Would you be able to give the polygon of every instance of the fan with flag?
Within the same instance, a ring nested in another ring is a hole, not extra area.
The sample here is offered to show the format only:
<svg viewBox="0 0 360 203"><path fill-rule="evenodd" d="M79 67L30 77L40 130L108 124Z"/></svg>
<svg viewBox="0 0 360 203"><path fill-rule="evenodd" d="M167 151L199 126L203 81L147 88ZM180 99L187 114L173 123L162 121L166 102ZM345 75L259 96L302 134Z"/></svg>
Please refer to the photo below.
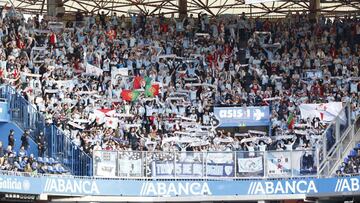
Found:
<svg viewBox="0 0 360 203"><path fill-rule="evenodd" d="M288 117L288 122L287 120L288 128L289 129L293 129L295 122L295 118L293 113L290 113Z"/></svg>
<svg viewBox="0 0 360 203"><path fill-rule="evenodd" d="M142 84L144 81L143 77L139 76L135 76L134 78L133 85L133 89L140 89L142 86Z"/></svg>
<svg viewBox="0 0 360 203"><path fill-rule="evenodd" d="M96 109L90 114L89 118L91 121L95 121L95 122L100 125L105 123L106 127L111 119L113 121L110 123L115 123L110 125L113 126L114 126L116 122L116 126L117 126L116 119L115 121L113 117L116 111L117 110L112 109L108 109L102 108L104 109Z"/></svg>
<svg viewBox="0 0 360 203"><path fill-rule="evenodd" d="M145 95L145 97L154 97L158 95L159 94L159 90L160 88L159 84L154 84L146 86Z"/></svg>
<svg viewBox="0 0 360 203"><path fill-rule="evenodd" d="M126 101L133 102L131 101L136 101L140 95L140 91L134 90L122 90L121 95L122 99Z"/></svg>
<svg viewBox="0 0 360 203"><path fill-rule="evenodd" d="M150 84L152 79L149 77L145 77L145 78L141 76L135 76L134 78L133 85L133 89L141 89L141 88Z"/></svg>

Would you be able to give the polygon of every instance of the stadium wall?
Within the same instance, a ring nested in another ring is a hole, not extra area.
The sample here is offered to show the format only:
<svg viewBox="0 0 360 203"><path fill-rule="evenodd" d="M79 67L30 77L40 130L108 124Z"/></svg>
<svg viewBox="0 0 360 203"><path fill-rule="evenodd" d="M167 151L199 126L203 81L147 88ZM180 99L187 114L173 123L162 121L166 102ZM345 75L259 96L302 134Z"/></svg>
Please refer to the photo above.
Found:
<svg viewBox="0 0 360 203"><path fill-rule="evenodd" d="M0 122L0 131L2 135L0 137L0 141L2 141L4 150L8 145L8 136L11 129L14 129L15 134L14 139L15 137L15 146L14 150L18 152L21 146L21 136L23 135L24 131L15 124L11 122L5 123L7 122ZM29 136L29 146L28 150L27 150L29 154L33 154L37 157L38 153L37 145L34 140L32 140Z"/></svg>

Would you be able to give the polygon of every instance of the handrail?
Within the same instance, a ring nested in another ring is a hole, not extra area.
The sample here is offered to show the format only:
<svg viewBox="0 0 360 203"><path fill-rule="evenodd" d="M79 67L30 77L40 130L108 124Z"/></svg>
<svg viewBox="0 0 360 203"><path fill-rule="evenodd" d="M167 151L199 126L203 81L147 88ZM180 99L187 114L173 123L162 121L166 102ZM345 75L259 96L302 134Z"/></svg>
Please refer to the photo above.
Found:
<svg viewBox="0 0 360 203"><path fill-rule="evenodd" d="M341 135L339 135L340 140L338 137L335 138L336 142L332 145L330 149L327 149L327 142L326 144L327 138L327 134L332 127L334 127L333 125L335 125L335 134L337 133L337 125L339 121L340 119L341 121L341 115L344 111L345 115L346 113L347 108L350 108L350 104L348 101L344 106L340 112L335 118L329 125L323 133L321 137L321 139L323 142L323 148L319 149L319 151L323 151L323 158L321 162L319 162L319 173L321 172L328 161L328 157L336 150L337 146L337 144L343 140ZM346 117L348 124L347 128L344 131L344 133L349 131L350 130L353 124L351 121L350 115L347 116L349 117ZM320 155L317 156L320 158Z"/></svg>
<svg viewBox="0 0 360 203"><path fill-rule="evenodd" d="M173 177L158 177L154 178L150 177L111 177L89 176L80 176L65 174L49 174L35 173L37 174L26 172L10 171L0 170L0 174L3 176L8 175L16 176L33 177L38 177L65 178L79 179L100 180L135 180L142 181L146 180L147 181L152 180L156 181L159 180L163 181L184 180L210 180L214 181L231 180L237 180L241 181L252 180L296 180L309 179L315 179L319 177L315 176L305 176L283 177L232 177L234 178L228 177Z"/></svg>
<svg viewBox="0 0 360 203"><path fill-rule="evenodd" d="M351 108L348 102L334 121L335 127L336 142L333 145L329 150L325 150L326 153L323 154L323 158L322 162L319 166L319 172L318 170L319 175L323 174L326 176L331 176L338 165L343 157L343 152L349 149L349 146L354 143L357 132L354 131L356 126L359 121L359 116L352 120L351 115ZM340 122L340 116L343 111L347 111L348 117L347 116L348 127L341 132L338 132L340 127L339 128ZM326 141L326 130L324 134L325 135L322 139ZM323 144L326 146L326 143Z"/></svg>
<svg viewBox="0 0 360 203"><path fill-rule="evenodd" d="M64 159L59 160L65 167L69 168L72 173L80 175L92 175L92 157L76 146L74 144L63 132L54 125L50 125L46 124L45 119L43 113L38 111L30 102L26 100L13 88L7 85L0 86L1 93L0 97L6 98L10 107L10 120L18 124L18 126L24 130L30 129L34 130L30 133L30 137L34 140L36 140L36 136L42 131L46 137L47 144L46 151L47 155L56 158L59 154L56 153L67 153L66 159L70 158L72 162L64 163ZM70 150L66 149L61 145L71 146ZM89 170L85 172L85 170L88 166ZM85 169L83 164L85 163Z"/></svg>
<svg viewBox="0 0 360 203"><path fill-rule="evenodd" d="M346 147L345 145L345 149L342 149L343 147L344 146L338 145L339 150L342 150L344 153L340 157L340 159L337 159L336 164L334 164L334 166L330 171L329 175L334 174L338 168L339 165L342 161L344 157L348 155L347 152L348 152L352 149L354 145L356 140L355 139L351 139L348 145ZM360 134L360 129L357 129L356 133L354 133L352 138L353 138ZM351 130L350 128L348 133L353 133L352 129L356 127L354 126L353 125ZM341 141L342 142L345 138L347 136L344 136Z"/></svg>
<svg viewBox="0 0 360 203"><path fill-rule="evenodd" d="M295 177L317 177L316 158L316 151L312 149L310 150L298 150L278 151L274 150L268 151L257 151L253 152L245 151L205 152L193 152L189 151L185 152L172 151L170 152L156 151L152 152L144 151L116 151L98 150L93 152L94 168L94 176L107 177L115 177L135 179L141 178L152 179L160 179L158 178L173 179L183 178L192 179L196 178L205 179L265 179ZM247 163L254 167L246 168ZM307 159L309 154L312 158L312 160ZM245 168L239 167L241 162ZM278 169L278 164L284 165ZM279 159L283 160L276 164ZM129 166L131 169L125 171Z"/></svg>

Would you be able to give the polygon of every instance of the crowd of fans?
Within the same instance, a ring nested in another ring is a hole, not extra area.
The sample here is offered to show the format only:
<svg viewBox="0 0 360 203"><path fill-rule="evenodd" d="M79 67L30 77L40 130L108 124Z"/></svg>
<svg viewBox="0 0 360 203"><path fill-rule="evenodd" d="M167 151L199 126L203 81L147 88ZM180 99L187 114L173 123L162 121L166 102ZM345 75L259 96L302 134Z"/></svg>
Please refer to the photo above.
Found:
<svg viewBox="0 0 360 203"><path fill-rule="evenodd" d="M107 150L184 151L221 151L244 150L250 151L308 149L313 149L327 125L316 118L304 120L300 119L299 104L306 103L350 102L353 120L359 113L359 94L360 20L354 17L337 18L332 19L321 16L317 22L312 22L306 14L290 14L284 19L254 19L241 15L214 18L201 13L196 18L192 14L185 19L166 18L162 15L148 16L140 14L118 15L114 13L110 17L103 12L97 15L77 13L75 21L67 21L63 26L35 16L27 19L13 9L3 10L1 21L0 42L0 76L3 83L15 87L35 108L44 113L47 123L58 126L72 139L73 143L88 153L103 149ZM250 133L238 137L234 132L216 128L216 119L213 112L214 106L270 106L271 116L270 139L264 139L264 134ZM288 116L295 115L295 129L287 127Z"/></svg>
<svg viewBox="0 0 360 203"><path fill-rule="evenodd" d="M33 174L41 173L54 174L65 174L69 172L57 161L53 158L49 158L40 156L36 157L36 155L28 153L29 145L29 133L27 130L21 137L21 143L19 151L14 150L15 148L15 134L14 130L10 130L8 137L8 143L7 147L4 147L3 142L0 141L0 170L12 171L21 172L25 172ZM41 145L44 140L42 136L39 136L39 145Z"/></svg>

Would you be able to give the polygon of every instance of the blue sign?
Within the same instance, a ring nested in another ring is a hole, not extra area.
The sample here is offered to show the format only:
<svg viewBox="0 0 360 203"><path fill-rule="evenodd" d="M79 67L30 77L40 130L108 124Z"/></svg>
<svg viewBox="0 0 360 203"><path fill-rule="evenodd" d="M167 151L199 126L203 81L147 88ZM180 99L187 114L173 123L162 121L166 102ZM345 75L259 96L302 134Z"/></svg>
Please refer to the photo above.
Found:
<svg viewBox="0 0 360 203"><path fill-rule="evenodd" d="M235 172L233 163L217 163L219 164L211 163L206 163L182 162L178 162L174 163L173 161L167 162L158 162L156 161L152 163L152 177L161 176L176 176L187 177L185 176L194 177L199 177L203 176L214 177L234 177L234 172Z"/></svg>
<svg viewBox="0 0 360 203"><path fill-rule="evenodd" d="M156 181L109 179L97 179L93 177L83 177L79 178L58 176L46 176L34 177L12 176L2 175L0 179L0 192L35 194L46 194L71 196L78 195L113 196L139 196L148 197L167 196L171 197L180 196L250 196L255 199L259 195L284 195L301 194L313 196L330 194L341 195L345 193L360 194L360 176L341 178L321 178L319 179L313 178L282 180L199 180L177 181L172 180Z"/></svg>
<svg viewBox="0 0 360 203"><path fill-rule="evenodd" d="M270 115L269 108L268 106L265 106L261 107L214 107L214 113L216 117L219 121L219 126L217 127L235 127L258 126L268 126L270 123Z"/></svg>

